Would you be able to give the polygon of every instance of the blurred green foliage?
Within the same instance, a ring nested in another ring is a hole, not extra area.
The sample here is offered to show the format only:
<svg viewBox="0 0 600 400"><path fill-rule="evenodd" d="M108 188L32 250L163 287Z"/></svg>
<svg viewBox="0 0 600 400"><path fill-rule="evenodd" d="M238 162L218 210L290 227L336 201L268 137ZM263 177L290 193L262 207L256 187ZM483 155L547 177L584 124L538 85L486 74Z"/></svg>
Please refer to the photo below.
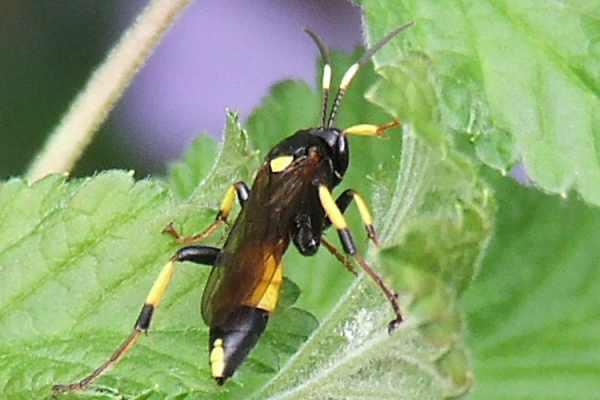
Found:
<svg viewBox="0 0 600 400"><path fill-rule="evenodd" d="M41 149L46 138L65 112L75 96L83 87L94 68L99 64L130 21L116 21L114 12L119 2L115 1L96 2L87 0L75 2L43 2L28 0L3 0L0 18L0 104L0 178L22 175L32 159ZM113 122L109 120L101 129L95 140L73 172L77 176L85 176L100 170L111 168L136 169L143 177L148 171L149 167L122 144Z"/></svg>

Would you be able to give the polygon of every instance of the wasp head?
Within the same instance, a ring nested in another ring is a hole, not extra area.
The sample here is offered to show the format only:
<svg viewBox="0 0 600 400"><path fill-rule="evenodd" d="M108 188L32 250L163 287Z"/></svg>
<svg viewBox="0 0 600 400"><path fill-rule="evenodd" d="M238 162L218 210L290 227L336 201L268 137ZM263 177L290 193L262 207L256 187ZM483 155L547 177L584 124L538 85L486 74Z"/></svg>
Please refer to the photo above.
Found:
<svg viewBox="0 0 600 400"><path fill-rule="evenodd" d="M320 168L325 168L329 171L319 171L332 175L333 184L336 185L341 181L348 167L349 161L349 150L347 138L338 128L312 128L301 130L283 140L271 149L265 160L270 164L272 172L276 173L281 172L290 167L297 167L301 165L319 159Z"/></svg>

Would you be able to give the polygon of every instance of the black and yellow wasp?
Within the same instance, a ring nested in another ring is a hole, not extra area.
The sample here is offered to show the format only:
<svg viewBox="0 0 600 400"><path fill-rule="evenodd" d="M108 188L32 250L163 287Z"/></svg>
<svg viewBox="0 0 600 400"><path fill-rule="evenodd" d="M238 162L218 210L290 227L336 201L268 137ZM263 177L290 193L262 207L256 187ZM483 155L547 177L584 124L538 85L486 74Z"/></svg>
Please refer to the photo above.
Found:
<svg viewBox="0 0 600 400"><path fill-rule="evenodd" d="M78 383L54 386L55 393L83 390L118 363L149 328L153 315L171 282L177 263L185 261L213 266L202 297L202 316L209 328L209 356L212 375L218 384L223 384L243 362L265 329L270 315L276 308L283 279L282 257L292 241L301 254L308 256L315 254L322 244L351 270L351 262L322 235L331 224L337 230L344 252L361 266L366 273L377 283L392 306L395 316L389 325L390 332L403 320L396 294L358 252L352 235L343 216L344 212L353 200L357 206L369 238L377 244L377 238L370 213L364 200L353 190L346 190L335 201L330 191L342 181L349 164L349 135L380 136L388 129L400 125L396 120L382 125L360 124L343 130L335 127L336 116L346 91L359 70L382 47L399 33L414 24L409 23L391 32L348 69L343 76L329 113L329 94L332 75L328 49L315 33L306 30L318 47L324 62L322 85L323 95L323 109L320 127L299 130L273 147L256 176L251 188L243 182L234 183L226 193L215 221L200 234L183 238L171 224L164 230L186 246L180 249L163 268L148 295L131 334L106 362ZM191 245L205 240L227 221L237 197L241 210L230 231L222 249L201 245Z"/></svg>

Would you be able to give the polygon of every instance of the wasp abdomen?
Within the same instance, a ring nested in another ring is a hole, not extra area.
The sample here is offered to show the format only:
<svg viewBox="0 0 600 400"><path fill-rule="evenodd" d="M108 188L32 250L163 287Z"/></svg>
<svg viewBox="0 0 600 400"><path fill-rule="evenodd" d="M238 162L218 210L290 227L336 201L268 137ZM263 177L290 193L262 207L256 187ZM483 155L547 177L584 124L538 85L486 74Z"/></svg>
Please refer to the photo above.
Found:
<svg viewBox="0 0 600 400"><path fill-rule="evenodd" d="M241 306L232 312L226 322L221 326L210 328L209 352L209 356L212 374L218 384L222 384L232 375L245 359L250 351L254 348L259 338L265 330L269 316L269 312L258 308L246 306Z"/></svg>

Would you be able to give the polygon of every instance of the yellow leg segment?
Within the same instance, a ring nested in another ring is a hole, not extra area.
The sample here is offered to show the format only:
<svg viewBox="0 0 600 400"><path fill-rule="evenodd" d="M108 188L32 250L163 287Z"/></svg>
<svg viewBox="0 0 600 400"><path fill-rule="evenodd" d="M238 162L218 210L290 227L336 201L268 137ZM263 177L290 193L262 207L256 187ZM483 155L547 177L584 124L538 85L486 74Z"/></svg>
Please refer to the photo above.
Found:
<svg viewBox="0 0 600 400"><path fill-rule="evenodd" d="M351 189L346 189L338 198L334 204L340 209L342 215L353 200L354 201L360 214L361 219L365 226L369 238L377 245L379 244L377 235L373 225L373 219L366 202L357 192Z"/></svg>
<svg viewBox="0 0 600 400"><path fill-rule="evenodd" d="M155 281L146 299L145 304L149 304L156 308L158 307L168 287L169 287L175 272L175 262L170 260L163 268L160 273L158 277Z"/></svg>
<svg viewBox="0 0 600 400"><path fill-rule="evenodd" d="M235 203L236 195L236 190L235 185L231 185L228 189L225 196L222 201L218 215L217 219L221 219L226 220L230 213Z"/></svg>
<svg viewBox="0 0 600 400"><path fill-rule="evenodd" d="M334 226L338 230L342 230L347 229L347 224L340 210L337 206L335 201L332 196L328 188L324 185L319 185L319 197L322 205L330 220Z"/></svg>
<svg viewBox="0 0 600 400"><path fill-rule="evenodd" d="M221 203L218 213L214 222L203 231L197 234L189 236L183 236L176 229L172 223L170 223L163 229L163 233L173 236L178 243L188 245L198 243L206 239L216 232L222 225L226 223L232 209L235 203L236 195L241 206L243 206L249 195L249 190L247 186L244 182L240 181L230 186L227 191Z"/></svg>
<svg viewBox="0 0 600 400"><path fill-rule="evenodd" d="M380 125L367 124L363 124L355 125L343 130L343 133L347 135L364 136L383 136L386 130L398 127L401 125L399 120L395 120L389 123Z"/></svg>
<svg viewBox="0 0 600 400"><path fill-rule="evenodd" d="M373 223L372 217L366 204L366 203L358 193L354 192L353 195L354 195L354 199L357 205L361 218L365 225L372 225Z"/></svg>
<svg viewBox="0 0 600 400"><path fill-rule="evenodd" d="M360 195L354 191L352 191L353 198L357 206L359 213L364 224L369 238L379 247L379 243L377 235L373 225L373 219L366 203Z"/></svg>

